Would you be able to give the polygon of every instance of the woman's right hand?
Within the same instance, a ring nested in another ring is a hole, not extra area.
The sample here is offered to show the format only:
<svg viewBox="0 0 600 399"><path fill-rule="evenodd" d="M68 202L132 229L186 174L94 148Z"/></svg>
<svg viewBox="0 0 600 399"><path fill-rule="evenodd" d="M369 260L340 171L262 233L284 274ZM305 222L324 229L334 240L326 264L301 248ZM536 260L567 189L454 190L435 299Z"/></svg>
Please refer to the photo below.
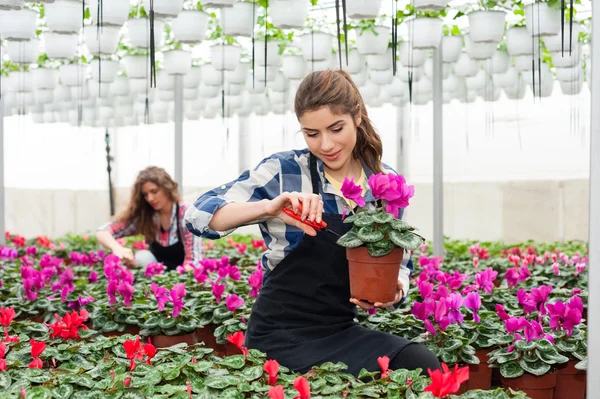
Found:
<svg viewBox="0 0 600 399"><path fill-rule="evenodd" d="M133 253L131 249L123 247L120 247L113 250L113 254L117 256L118 258L122 260L125 265L130 267L134 265L134 260L135 258Z"/></svg>
<svg viewBox="0 0 600 399"><path fill-rule="evenodd" d="M324 204L319 195L306 193L292 192L285 192L267 203L266 207L266 211L269 216L278 218L282 220L287 224L292 225L301 229L307 234L313 236L317 235L315 229L287 215L283 210L285 208L291 208L295 213L300 214L302 220L308 220L320 223L322 219L323 206ZM302 206L302 213L298 212L300 203Z"/></svg>

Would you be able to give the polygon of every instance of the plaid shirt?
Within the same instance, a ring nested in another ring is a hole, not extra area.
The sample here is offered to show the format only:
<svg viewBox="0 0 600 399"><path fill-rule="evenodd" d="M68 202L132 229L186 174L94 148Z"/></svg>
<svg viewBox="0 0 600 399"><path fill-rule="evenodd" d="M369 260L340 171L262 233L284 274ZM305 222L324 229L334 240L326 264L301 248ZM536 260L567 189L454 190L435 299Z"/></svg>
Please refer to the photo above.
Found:
<svg viewBox="0 0 600 399"><path fill-rule="evenodd" d="M299 192L312 193L312 188L309 165L310 150L305 149L277 153L263 160L254 170L245 172L237 179L214 189L200 196L185 214L186 227L196 235L211 239L218 239L236 230L216 231L208 227L214 213L227 204L233 202L254 202L266 199L273 199L283 192ZM262 260L265 267L265 276L301 243L304 232L297 227L288 225L278 218L257 221L267 248ZM350 213L347 203L339 191L326 180L322 160L316 160L321 181L320 192L324 205L324 213L335 214ZM405 257L399 276L404 285L406 295L409 285L409 277L413 267L410 257ZM369 188L364 197L367 204L366 208L372 209L376 201ZM374 173L363 163L366 180ZM393 169L383 164L385 173L396 173Z"/></svg>
<svg viewBox="0 0 600 399"><path fill-rule="evenodd" d="M179 218L180 232L184 242L185 258L184 263L186 264L195 262L202 259L202 239L194 235L186 228L184 216L189 206L183 203L179 203L179 215L176 214L177 206L173 204L170 228L168 231L163 231L160 227L160 220L157 212L154 216L154 221L157 227L159 227L156 239L159 244L163 246L168 246L178 243L177 228L177 217ZM133 222L128 224L118 221L110 222L97 229L100 230L108 230L112 235L116 239L128 236L136 235L137 228L135 219Z"/></svg>

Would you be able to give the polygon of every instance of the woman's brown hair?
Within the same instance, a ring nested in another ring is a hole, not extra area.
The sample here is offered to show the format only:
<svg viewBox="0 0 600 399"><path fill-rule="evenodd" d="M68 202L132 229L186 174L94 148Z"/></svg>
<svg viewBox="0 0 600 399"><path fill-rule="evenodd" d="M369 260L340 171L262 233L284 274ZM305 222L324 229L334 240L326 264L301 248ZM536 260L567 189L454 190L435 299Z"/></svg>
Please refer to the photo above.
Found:
<svg viewBox="0 0 600 399"><path fill-rule="evenodd" d="M163 190L170 200L176 203L180 201L180 196L178 192L178 185L164 169L158 167L152 166L140 171L132 188L130 200L127 208L117 219L126 224L131 223L135 221L136 227L136 234L141 234L145 237L146 241L150 243L155 241L158 228L154 221L154 215L156 212L144 197L142 190L143 185L148 182L153 183Z"/></svg>
<svg viewBox="0 0 600 399"><path fill-rule="evenodd" d="M343 70L325 70L313 72L306 76L297 89L294 107L298 120L305 112L318 110L323 107L329 107L334 114L350 114L356 122L359 115L361 121L357 128L357 141L353 153L354 157L362 159L369 168L375 173L382 173L382 143L370 120L361 94L349 75Z"/></svg>

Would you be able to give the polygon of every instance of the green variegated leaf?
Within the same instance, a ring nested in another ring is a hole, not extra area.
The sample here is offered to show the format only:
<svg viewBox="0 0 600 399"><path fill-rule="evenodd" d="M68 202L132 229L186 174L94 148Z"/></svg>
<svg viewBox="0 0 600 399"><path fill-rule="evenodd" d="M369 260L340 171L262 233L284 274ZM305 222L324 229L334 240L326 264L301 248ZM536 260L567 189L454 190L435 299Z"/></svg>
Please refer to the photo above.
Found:
<svg viewBox="0 0 600 399"><path fill-rule="evenodd" d="M235 369L240 369L244 367L246 360L244 356L242 355L232 355L234 356L229 356L220 361L219 364L228 367Z"/></svg>
<svg viewBox="0 0 600 399"><path fill-rule="evenodd" d="M372 217L374 222L380 224L385 224L390 222L394 219L393 215L390 214L386 212L376 212Z"/></svg>
<svg viewBox="0 0 600 399"><path fill-rule="evenodd" d="M550 365L540 361L539 362L531 363L525 361L523 359L519 360L519 364L524 371L537 376L541 376L549 372L551 368Z"/></svg>
<svg viewBox="0 0 600 399"><path fill-rule="evenodd" d="M362 246L364 243L358 236L354 230L351 230L338 239L337 244L344 247L349 248L354 248Z"/></svg>
<svg viewBox="0 0 600 399"><path fill-rule="evenodd" d="M358 379L370 378L374 378L380 372L369 372L366 368L365 370L364 368L360 370L358 377Z"/></svg>
<svg viewBox="0 0 600 399"><path fill-rule="evenodd" d="M234 385L238 385L241 381L239 377L234 376L230 375L221 375L217 376L210 376L206 378L205 383L207 387L218 389L223 389L230 386Z"/></svg>
<svg viewBox="0 0 600 399"><path fill-rule="evenodd" d="M460 340L456 339L452 339L448 341L447 341L444 346L444 350L450 352L455 350L461 347L462 343Z"/></svg>
<svg viewBox="0 0 600 399"><path fill-rule="evenodd" d="M160 320L162 320L159 317L155 316L150 316L143 324L143 326L146 328L154 328L158 326Z"/></svg>
<svg viewBox="0 0 600 399"><path fill-rule="evenodd" d="M50 399L51 397L51 391L47 388L41 386L37 386L31 388L27 390L27 395L25 396L29 399Z"/></svg>
<svg viewBox="0 0 600 399"><path fill-rule="evenodd" d="M375 257L381 257L387 255L392 252L393 248L391 245L387 248L379 248L375 245L371 243L370 242L367 246L368 252L370 256Z"/></svg>
<svg viewBox="0 0 600 399"><path fill-rule="evenodd" d="M395 245L401 248L408 250L416 250L420 245L424 243L424 239L420 236L414 233L410 232L398 232L397 230L393 230L389 232L389 237Z"/></svg>
<svg viewBox="0 0 600 399"><path fill-rule="evenodd" d="M384 234L380 231L378 230L374 230L370 227L362 227L357 231L357 235L360 240L366 243L373 243L381 240L384 238Z"/></svg>
<svg viewBox="0 0 600 399"><path fill-rule="evenodd" d="M523 339L515 342L514 345L518 350L523 351L528 351L532 350L536 347L536 343L535 341L527 342L527 341Z"/></svg>
<svg viewBox="0 0 600 399"><path fill-rule="evenodd" d="M577 350L577 346L576 344L560 340L556 342L556 346L560 351L565 352L571 353L576 351Z"/></svg>
<svg viewBox="0 0 600 399"><path fill-rule="evenodd" d="M146 397L146 395L140 391L134 390L129 390L125 392L124 392L120 399L145 399Z"/></svg>
<svg viewBox="0 0 600 399"><path fill-rule="evenodd" d="M353 223L356 219L357 218L356 215L350 215L345 217L343 222L346 223Z"/></svg>
<svg viewBox="0 0 600 399"><path fill-rule="evenodd" d="M165 330L168 329L169 329L175 326L177 322L177 319L175 318L168 317L164 317L160 319L158 324L160 328Z"/></svg>
<svg viewBox="0 0 600 399"><path fill-rule="evenodd" d="M263 367L259 366L251 366L253 367L248 367L243 369L240 374L246 381L253 381L259 378L263 375Z"/></svg>
<svg viewBox="0 0 600 399"><path fill-rule="evenodd" d="M0 388L4 389L2 390L7 390L11 385L12 380L11 379L10 375L6 372L2 373L0 371Z"/></svg>
<svg viewBox="0 0 600 399"><path fill-rule="evenodd" d="M524 373L523 368L517 363L513 361L502 364L500 368L501 375L505 378L517 378L523 375Z"/></svg>
<svg viewBox="0 0 600 399"><path fill-rule="evenodd" d="M120 325L110 320L105 322L102 326L102 331L107 332L113 332L117 330L119 326ZM95 328L97 327L94 324Z"/></svg>
<svg viewBox="0 0 600 399"><path fill-rule="evenodd" d="M393 229L399 232L404 232L410 230L414 230L414 228L413 228L405 222L399 219L392 219L391 221L391 225Z"/></svg>
<svg viewBox="0 0 600 399"><path fill-rule="evenodd" d="M536 345L539 350L543 352L556 351L552 343L546 339L540 339L536 341Z"/></svg>
<svg viewBox="0 0 600 399"><path fill-rule="evenodd" d="M356 215L356 220L353 222L355 226L360 227L366 227L372 225L374 221L371 214L367 212L361 212Z"/></svg>
<svg viewBox="0 0 600 399"><path fill-rule="evenodd" d="M457 363L458 359L455 353L448 352L444 350L441 354L440 359L445 363L448 365L453 365Z"/></svg>
<svg viewBox="0 0 600 399"><path fill-rule="evenodd" d="M69 399L72 394L74 390L72 385L68 384L62 384L52 389L51 392L52 397L56 399Z"/></svg>

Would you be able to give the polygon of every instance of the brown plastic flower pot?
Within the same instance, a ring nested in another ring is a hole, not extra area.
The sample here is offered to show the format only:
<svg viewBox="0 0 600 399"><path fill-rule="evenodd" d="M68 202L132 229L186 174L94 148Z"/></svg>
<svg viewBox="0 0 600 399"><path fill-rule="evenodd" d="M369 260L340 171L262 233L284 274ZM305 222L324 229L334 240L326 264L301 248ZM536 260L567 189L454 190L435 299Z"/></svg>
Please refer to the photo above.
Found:
<svg viewBox="0 0 600 399"><path fill-rule="evenodd" d="M480 360L480 364L474 365L469 365L469 380L463 384L469 390L474 390L478 389L485 390L489 390L491 387L492 373L493 369L489 367L488 362L489 358L488 354L491 349L481 349L476 351L475 356Z"/></svg>
<svg viewBox="0 0 600 399"><path fill-rule="evenodd" d="M522 376L514 379L509 379L502 377L502 385L506 388L512 388L513 390L522 391L531 399L553 399L554 389L556 385L557 375L556 371L541 376L537 376L526 373Z"/></svg>
<svg viewBox="0 0 600 399"><path fill-rule="evenodd" d="M229 342L227 342L225 346L225 356L230 356L235 355L242 354L241 350L236 346L233 344Z"/></svg>
<svg viewBox="0 0 600 399"><path fill-rule="evenodd" d="M122 332L118 331L104 332L101 334L107 337L117 336L121 336L127 334L135 335L139 334L140 330L138 326L131 326L127 328Z"/></svg>
<svg viewBox="0 0 600 399"><path fill-rule="evenodd" d="M152 336L151 341L154 346L158 348L163 348L170 347L177 344L184 342L188 344L188 345L192 345L196 343L196 331L190 333L181 335L175 335L171 336L163 335Z"/></svg>
<svg viewBox="0 0 600 399"><path fill-rule="evenodd" d="M216 341L216 337L214 336L215 326L210 324L196 330L196 336L197 342L203 342L206 347L211 348L217 352L223 352L224 350L223 345L218 344Z"/></svg>
<svg viewBox="0 0 600 399"><path fill-rule="evenodd" d="M369 254L367 247L359 247L357 248L347 248L346 252L349 265L349 273L351 297L363 301L374 303L379 302L383 303L392 302L396 297L398 277L401 263L404 256L404 249L400 248L394 248L390 254L380 257L374 257Z"/></svg>
<svg viewBox="0 0 600 399"><path fill-rule="evenodd" d="M565 364L558 366L556 385L554 391L554 399L585 399L586 381L587 374L585 370L579 370L574 367L579 361L571 360Z"/></svg>

